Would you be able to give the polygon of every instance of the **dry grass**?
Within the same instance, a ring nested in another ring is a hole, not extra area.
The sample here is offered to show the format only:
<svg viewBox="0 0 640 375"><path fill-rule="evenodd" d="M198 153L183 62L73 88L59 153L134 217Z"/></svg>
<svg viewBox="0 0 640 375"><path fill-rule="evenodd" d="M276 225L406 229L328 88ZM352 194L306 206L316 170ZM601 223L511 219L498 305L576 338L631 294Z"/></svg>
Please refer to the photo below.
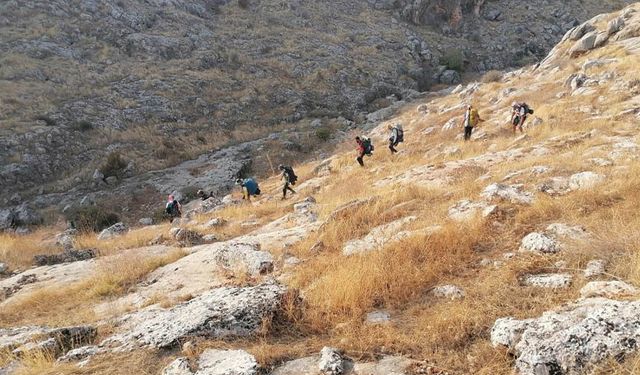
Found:
<svg viewBox="0 0 640 375"><path fill-rule="evenodd" d="M132 230L125 234L108 240L98 240L96 233L88 233L77 235L74 246L78 249L85 249L89 248L96 249L102 256L114 254L122 250L145 247L148 246L151 241L157 237L168 232L170 227L168 223L161 225L156 225Z"/></svg>
<svg viewBox="0 0 640 375"><path fill-rule="evenodd" d="M56 247L52 239L53 237L54 229L47 228L28 235L16 235L8 233L0 233L0 260L8 266L9 270L24 269L33 265L33 256L43 254L54 254L62 251L62 249Z"/></svg>
<svg viewBox="0 0 640 375"><path fill-rule="evenodd" d="M186 254L180 250L175 250L164 255L148 257L134 256L118 256L100 261L96 274L86 280L62 287L58 286L40 289L26 295L17 298L4 306L0 312L0 326L7 327L29 324L44 324L50 326L64 326L92 322L98 318L92 307L105 299L119 296L128 292L149 273L162 266L173 262Z"/></svg>

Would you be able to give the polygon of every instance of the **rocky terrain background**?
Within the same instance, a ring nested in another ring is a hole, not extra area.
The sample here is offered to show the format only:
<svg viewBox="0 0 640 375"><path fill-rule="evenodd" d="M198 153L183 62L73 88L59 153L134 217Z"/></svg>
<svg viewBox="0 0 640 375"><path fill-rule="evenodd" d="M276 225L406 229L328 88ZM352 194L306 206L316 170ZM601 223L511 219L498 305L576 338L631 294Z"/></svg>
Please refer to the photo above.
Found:
<svg viewBox="0 0 640 375"><path fill-rule="evenodd" d="M101 191L112 195L120 182L95 173L111 153L119 152L125 162L124 177L169 167L232 144L266 138L266 143L246 148L238 158L255 158L254 171L263 172L270 166L263 156L268 150L277 161L316 157L308 151L367 121L367 114L431 88L435 84L457 84L463 71L469 74L521 65L541 59L567 30L597 13L618 8L628 1L515 1L371 0L345 1L199 0L83 0L65 1L11 0L0 3L0 186L5 216L21 217L21 222L31 223L29 210L46 208L55 202L57 210ZM175 188L163 189L155 184L126 188L118 199L130 199L137 192L149 198L187 187L194 181L174 179ZM228 160L235 157L232 149L229 157L214 162L225 167L196 182L206 182L212 191L228 187Z"/></svg>
<svg viewBox="0 0 640 375"><path fill-rule="evenodd" d="M342 375L497 374L616 375L640 373L640 271L640 215L637 209L640 187L638 120L640 116L640 2L614 13L598 15L569 30L539 64L450 88L406 103L388 116L369 114L370 136L378 147L362 168L355 162L352 139L322 160L298 163L297 195L280 200L281 181L275 177L262 180L263 196L246 203L237 192L184 205L185 216L169 224L143 220L133 226L118 222L98 234L55 225L24 234L0 233L0 374L23 375L129 374L156 375ZM535 111L522 132L513 133L508 123L512 101L527 101ZM461 125L466 103L476 103L484 120L465 143ZM404 123L406 138L395 155L385 149L388 124ZM202 155L191 167L202 167L213 162ZM153 176L151 184L163 185L165 176ZM175 167L169 171L177 177L186 172Z"/></svg>

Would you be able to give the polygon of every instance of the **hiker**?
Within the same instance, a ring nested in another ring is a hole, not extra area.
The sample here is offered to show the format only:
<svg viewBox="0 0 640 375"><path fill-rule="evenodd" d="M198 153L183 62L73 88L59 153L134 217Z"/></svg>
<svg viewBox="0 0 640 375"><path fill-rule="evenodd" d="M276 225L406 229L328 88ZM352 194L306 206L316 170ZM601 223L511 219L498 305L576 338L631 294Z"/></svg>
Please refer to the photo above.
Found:
<svg viewBox="0 0 640 375"><path fill-rule="evenodd" d="M389 139L389 148L392 153L396 153L398 152L395 148L399 143L403 142L403 129L401 124L399 123L398 123L394 125L396 126L389 125L388 128L391 132Z"/></svg>
<svg viewBox="0 0 640 375"><path fill-rule="evenodd" d="M244 179L240 179L240 178L236 180L236 184L241 186L243 191L243 198L250 202L250 196L257 196L261 194L258 184L254 179L250 178Z"/></svg>
<svg viewBox="0 0 640 375"><path fill-rule="evenodd" d="M372 155L372 151L374 150L374 146L372 145L371 141L368 137L364 136L360 137L361 136L356 136L355 141L356 139L358 156L356 159L360 166L364 166L363 158L365 155L370 156Z"/></svg>
<svg viewBox="0 0 640 375"><path fill-rule="evenodd" d="M523 102L522 103L514 102L512 104L512 108L511 123L513 127L513 131L515 134L518 127L522 133L523 131L523 126L529 114L533 114L535 112L530 108L528 104Z"/></svg>
<svg viewBox="0 0 640 375"><path fill-rule="evenodd" d="M476 108L469 104L466 110L463 123L464 127L464 140L466 141L470 140L472 133L474 127L478 125L478 123L485 120L481 119Z"/></svg>
<svg viewBox="0 0 640 375"><path fill-rule="evenodd" d="M174 197L174 195L170 194L167 201L165 209L166 214L169 216L171 222L176 218L180 218L182 214L182 208L180 204Z"/></svg>
<svg viewBox="0 0 640 375"><path fill-rule="evenodd" d="M283 188L283 195L282 200L286 199L287 190L293 194L297 194L289 185L295 185L297 178L293 169L289 166L279 165L278 167L281 172L282 170L282 178L285 182Z"/></svg>
<svg viewBox="0 0 640 375"><path fill-rule="evenodd" d="M213 197L213 192L207 193L202 190L198 190L196 194L202 201L204 201L212 197Z"/></svg>

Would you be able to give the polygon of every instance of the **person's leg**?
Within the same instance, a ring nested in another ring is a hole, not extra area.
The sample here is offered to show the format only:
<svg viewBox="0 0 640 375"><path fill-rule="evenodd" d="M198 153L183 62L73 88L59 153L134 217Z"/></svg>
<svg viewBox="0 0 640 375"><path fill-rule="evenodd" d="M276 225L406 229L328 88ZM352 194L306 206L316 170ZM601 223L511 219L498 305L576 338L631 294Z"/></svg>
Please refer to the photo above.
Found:
<svg viewBox="0 0 640 375"><path fill-rule="evenodd" d="M396 153L397 151L394 146L395 146L395 145L391 139L389 142L389 146L388 146L390 150L392 153Z"/></svg>
<svg viewBox="0 0 640 375"><path fill-rule="evenodd" d="M358 161L359 165L363 167L364 166L363 159L364 153L360 153L358 157L355 159Z"/></svg>
<svg viewBox="0 0 640 375"><path fill-rule="evenodd" d="M285 182L285 183L282 190L283 194L282 200L286 198L286 194L288 185L288 182Z"/></svg>

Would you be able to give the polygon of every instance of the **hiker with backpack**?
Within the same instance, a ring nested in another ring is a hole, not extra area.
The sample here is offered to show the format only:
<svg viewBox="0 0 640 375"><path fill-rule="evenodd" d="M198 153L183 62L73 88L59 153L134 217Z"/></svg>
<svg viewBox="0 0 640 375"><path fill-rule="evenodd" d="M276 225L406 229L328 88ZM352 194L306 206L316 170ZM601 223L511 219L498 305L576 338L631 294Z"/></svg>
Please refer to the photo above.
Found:
<svg viewBox="0 0 640 375"><path fill-rule="evenodd" d="M398 152L395 148L399 143L403 142L403 129L401 124L399 123L398 123L394 125L396 126L389 125L388 128L391 132L389 139L389 148L392 153L396 153Z"/></svg>
<svg viewBox="0 0 640 375"><path fill-rule="evenodd" d="M512 106L511 123L513 127L513 131L515 134L518 127L522 133L523 131L523 126L529 114L533 114L535 112L530 108L528 104L523 102L522 103L514 102L513 101Z"/></svg>
<svg viewBox="0 0 640 375"><path fill-rule="evenodd" d="M241 186L243 193L243 198L250 202L250 196L257 196L261 194L258 184L255 180L251 178L243 179L236 179L236 184Z"/></svg>
<svg viewBox="0 0 640 375"><path fill-rule="evenodd" d="M478 123L484 121L484 120L480 118L478 111L474 106L468 105L467 109L465 113L463 121L464 131L464 140L466 141L470 140L472 133L474 127L478 125Z"/></svg>
<svg viewBox="0 0 640 375"><path fill-rule="evenodd" d="M371 157L374 147L369 138L365 136L356 136L357 149L358 155L356 159L360 166L364 167L363 157L366 155Z"/></svg>
<svg viewBox="0 0 640 375"><path fill-rule="evenodd" d="M180 204L174 197L174 195L170 194L167 201L165 208L165 212L169 217L170 222L171 222L176 218L180 218L182 215L182 208Z"/></svg>
<svg viewBox="0 0 640 375"><path fill-rule="evenodd" d="M293 168L289 166L279 165L278 167L281 172L282 170L282 178L285 182L283 188L283 195L282 200L286 199L287 190L293 194L297 194L289 185L295 185L298 177L295 174Z"/></svg>

